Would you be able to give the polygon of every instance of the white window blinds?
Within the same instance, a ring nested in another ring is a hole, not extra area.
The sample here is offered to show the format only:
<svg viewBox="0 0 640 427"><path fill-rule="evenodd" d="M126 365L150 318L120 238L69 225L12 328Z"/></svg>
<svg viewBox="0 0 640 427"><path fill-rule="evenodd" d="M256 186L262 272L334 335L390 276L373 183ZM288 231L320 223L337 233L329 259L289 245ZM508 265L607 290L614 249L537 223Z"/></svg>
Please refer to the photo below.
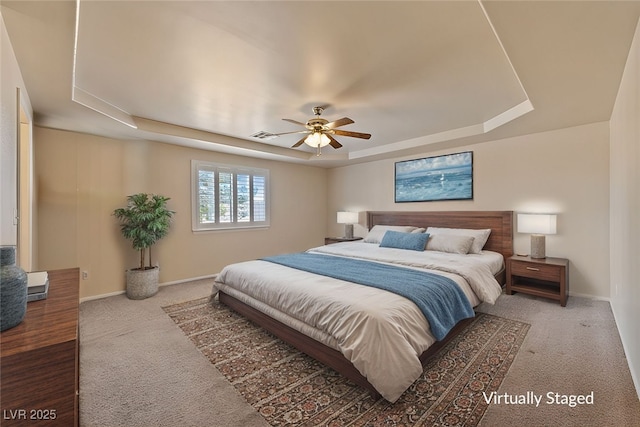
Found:
<svg viewBox="0 0 640 427"><path fill-rule="evenodd" d="M265 227L269 225L268 194L269 170L221 164L192 160L192 223L194 231L217 229L257 227Z"/></svg>

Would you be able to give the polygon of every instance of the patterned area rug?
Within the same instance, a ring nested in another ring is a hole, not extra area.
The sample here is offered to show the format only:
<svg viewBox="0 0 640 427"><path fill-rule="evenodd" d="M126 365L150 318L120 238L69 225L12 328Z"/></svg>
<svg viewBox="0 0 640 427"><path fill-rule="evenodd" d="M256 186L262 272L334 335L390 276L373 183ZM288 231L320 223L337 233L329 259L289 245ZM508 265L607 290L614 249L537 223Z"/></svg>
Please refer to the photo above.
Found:
<svg viewBox="0 0 640 427"><path fill-rule="evenodd" d="M383 399L374 401L368 393L337 373L281 341L226 307L209 297L165 307L165 311L219 371L223 373L247 401L273 426L293 425L304 426L477 426L488 406L483 396L497 390L510 367L529 329L528 324L491 315L479 313L473 323L429 361L422 376L393 404Z"/></svg>

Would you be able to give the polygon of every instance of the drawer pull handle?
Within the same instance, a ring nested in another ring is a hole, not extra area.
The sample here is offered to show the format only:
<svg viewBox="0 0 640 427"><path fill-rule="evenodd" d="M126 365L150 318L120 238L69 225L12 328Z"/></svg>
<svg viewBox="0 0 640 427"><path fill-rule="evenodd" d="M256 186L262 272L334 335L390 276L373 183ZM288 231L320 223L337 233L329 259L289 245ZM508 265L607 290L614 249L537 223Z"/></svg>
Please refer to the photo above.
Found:
<svg viewBox="0 0 640 427"><path fill-rule="evenodd" d="M538 268L530 267L526 267L527 270L536 271L540 271L540 269Z"/></svg>

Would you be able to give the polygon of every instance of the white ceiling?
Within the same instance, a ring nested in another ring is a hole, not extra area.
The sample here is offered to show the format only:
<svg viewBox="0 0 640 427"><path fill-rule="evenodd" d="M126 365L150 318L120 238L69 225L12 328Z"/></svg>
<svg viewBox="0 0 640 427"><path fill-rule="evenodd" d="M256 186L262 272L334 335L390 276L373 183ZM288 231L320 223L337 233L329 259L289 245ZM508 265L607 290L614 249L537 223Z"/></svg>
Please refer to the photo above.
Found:
<svg viewBox="0 0 640 427"><path fill-rule="evenodd" d="M238 154L331 166L415 153L608 120L640 12L640 1L405 1L166 1L80 1L19 1L1 1L2 13L33 107L37 125L126 139L142 138ZM313 116L312 106L327 106L322 116L330 121L347 116L356 122L340 129L373 134L370 140L336 137L345 147L335 150L327 146L319 158L310 147L288 148L301 137L295 134L264 141L250 136L260 130L276 133L300 130L282 117L304 122Z"/></svg>

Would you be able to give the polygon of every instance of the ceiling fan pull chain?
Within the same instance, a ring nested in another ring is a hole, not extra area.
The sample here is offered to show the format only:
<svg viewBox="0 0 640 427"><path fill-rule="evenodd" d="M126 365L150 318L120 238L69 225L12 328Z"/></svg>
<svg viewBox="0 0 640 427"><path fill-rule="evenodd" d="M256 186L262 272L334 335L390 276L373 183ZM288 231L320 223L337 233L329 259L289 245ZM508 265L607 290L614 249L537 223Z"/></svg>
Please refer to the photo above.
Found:
<svg viewBox="0 0 640 427"><path fill-rule="evenodd" d="M321 154L321 146L319 143L317 146L317 151L316 156L318 156L318 158Z"/></svg>

